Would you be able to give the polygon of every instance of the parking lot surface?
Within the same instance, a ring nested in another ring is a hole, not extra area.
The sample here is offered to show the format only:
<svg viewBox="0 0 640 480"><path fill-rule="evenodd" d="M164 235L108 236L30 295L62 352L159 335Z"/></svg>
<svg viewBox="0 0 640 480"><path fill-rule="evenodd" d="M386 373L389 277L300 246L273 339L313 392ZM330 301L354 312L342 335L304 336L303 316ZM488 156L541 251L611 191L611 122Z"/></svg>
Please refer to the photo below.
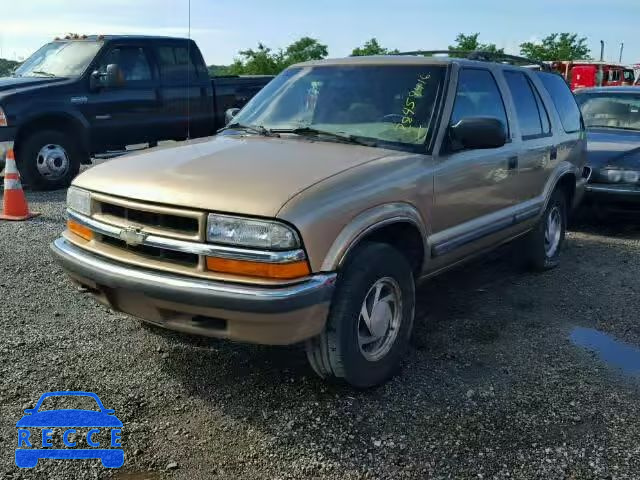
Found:
<svg viewBox="0 0 640 480"><path fill-rule="evenodd" d="M63 229L65 192L28 193L31 207L43 215L26 223L0 223L0 446L0 478L176 478L307 479L405 478L640 479L640 363L636 347L640 345L640 227L602 226L585 222L570 233L560 268L538 276L522 272L517 263L518 246L509 247L428 282L419 289L416 328L412 347L400 375L383 387L363 392L324 383L312 373L301 347L263 347L192 337L143 326L139 321L107 309L73 286L49 257L48 245ZM45 392L59 390L94 391L123 423L124 468L106 471L97 460L75 461L42 460L34 470L19 470L14 464L17 419ZM610 353L596 352L605 343Z"/></svg>

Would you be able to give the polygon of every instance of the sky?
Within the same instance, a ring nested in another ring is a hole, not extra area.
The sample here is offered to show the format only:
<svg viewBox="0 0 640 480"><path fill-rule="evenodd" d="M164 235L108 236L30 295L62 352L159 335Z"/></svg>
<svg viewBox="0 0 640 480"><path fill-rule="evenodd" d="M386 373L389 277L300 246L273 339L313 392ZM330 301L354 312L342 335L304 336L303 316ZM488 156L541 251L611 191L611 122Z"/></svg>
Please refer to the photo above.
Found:
<svg viewBox="0 0 640 480"><path fill-rule="evenodd" d="M509 53L518 54L520 42L537 41L553 32L571 32L587 37L592 56L599 57L600 40L605 40L605 59L617 61L621 42L625 42L623 63L640 63L640 37L637 24L640 19L640 0L317 0L191 0L191 36L198 43L208 64L229 64L241 49L256 47L259 41L274 49L283 48L304 35L316 38L329 47L330 57L346 56L356 47L375 36L384 47L408 51L419 49L446 49L460 32L467 33L479 32L482 43L495 43ZM82 34L154 34L186 37L189 32L189 0L1 0L4 21L0 33L0 58L23 59L47 41L70 32Z"/></svg>

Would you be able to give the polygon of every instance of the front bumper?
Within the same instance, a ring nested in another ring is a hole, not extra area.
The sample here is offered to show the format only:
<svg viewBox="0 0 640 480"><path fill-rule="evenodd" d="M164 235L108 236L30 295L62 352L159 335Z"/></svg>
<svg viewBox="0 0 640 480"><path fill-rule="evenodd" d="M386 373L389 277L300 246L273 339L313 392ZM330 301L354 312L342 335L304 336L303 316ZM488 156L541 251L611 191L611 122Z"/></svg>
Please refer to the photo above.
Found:
<svg viewBox="0 0 640 480"><path fill-rule="evenodd" d="M300 283L280 287L248 286L200 279L149 270L116 262L93 254L73 245L63 238L58 238L51 246L54 258L76 282L88 288L95 297L115 310L122 311L167 328L195 334L266 344L292 344L319 334L324 327L335 282L336 274L317 274Z"/></svg>
<svg viewBox="0 0 640 480"><path fill-rule="evenodd" d="M624 212L640 212L640 186L590 183L586 187L586 198L589 203L598 207L610 210Z"/></svg>

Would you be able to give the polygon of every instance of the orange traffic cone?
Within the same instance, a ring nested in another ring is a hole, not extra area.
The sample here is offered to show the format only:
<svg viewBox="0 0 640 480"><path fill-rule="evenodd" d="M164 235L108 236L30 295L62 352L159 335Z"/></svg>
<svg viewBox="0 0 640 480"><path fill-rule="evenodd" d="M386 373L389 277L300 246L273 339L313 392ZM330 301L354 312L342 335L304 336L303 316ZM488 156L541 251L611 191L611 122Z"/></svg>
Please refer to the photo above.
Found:
<svg viewBox="0 0 640 480"><path fill-rule="evenodd" d="M4 185L3 209L0 213L0 220L4 220L19 221L28 219L39 215L40 214L30 212L24 192L22 188L13 150L9 149L6 154Z"/></svg>

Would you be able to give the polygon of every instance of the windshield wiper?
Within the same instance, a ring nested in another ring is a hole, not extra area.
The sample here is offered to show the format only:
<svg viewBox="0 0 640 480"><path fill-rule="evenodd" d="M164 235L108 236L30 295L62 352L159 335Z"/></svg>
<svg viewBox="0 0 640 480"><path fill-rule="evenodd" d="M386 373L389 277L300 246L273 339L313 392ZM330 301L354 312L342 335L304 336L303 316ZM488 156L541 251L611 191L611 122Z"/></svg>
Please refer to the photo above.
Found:
<svg viewBox="0 0 640 480"><path fill-rule="evenodd" d="M235 122L237 123L232 123L220 130L222 131L230 129L237 129L249 131L256 134L269 137L270 136L279 136L274 132L261 125L254 126L250 125L245 125Z"/></svg>
<svg viewBox="0 0 640 480"><path fill-rule="evenodd" d="M633 131L640 131L640 129L636 128L619 126L603 125L588 125L587 128L600 128L613 129L617 129Z"/></svg>
<svg viewBox="0 0 640 480"><path fill-rule="evenodd" d="M308 126L306 127L301 127L290 129L276 129L270 130L274 133L290 133L298 135L312 135L316 136L321 135L327 136L351 143L366 146L375 146L378 144L374 141L366 141L350 134L343 134L321 130Z"/></svg>
<svg viewBox="0 0 640 480"><path fill-rule="evenodd" d="M32 74L45 76L46 77L56 77L56 75L49 72L41 71L33 71Z"/></svg>

